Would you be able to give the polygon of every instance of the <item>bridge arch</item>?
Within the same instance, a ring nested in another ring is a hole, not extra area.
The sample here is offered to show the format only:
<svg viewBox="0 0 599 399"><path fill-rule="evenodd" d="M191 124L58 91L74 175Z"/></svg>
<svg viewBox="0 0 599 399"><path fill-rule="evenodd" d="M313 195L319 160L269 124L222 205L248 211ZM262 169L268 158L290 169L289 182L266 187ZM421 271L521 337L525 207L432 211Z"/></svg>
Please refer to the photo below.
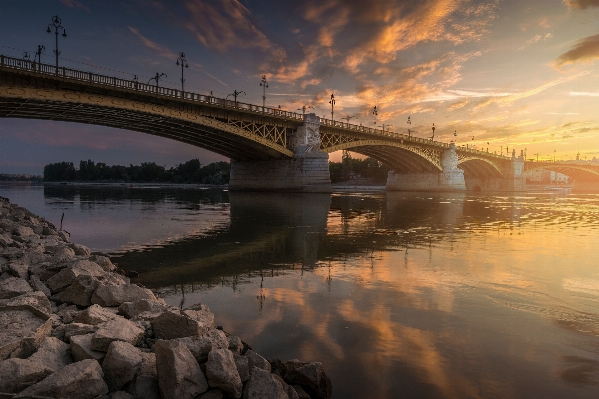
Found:
<svg viewBox="0 0 599 399"><path fill-rule="evenodd" d="M503 173L498 165L490 160L485 158L474 156L459 156L459 155L458 167L463 170L466 177L495 178L499 178L503 177Z"/></svg>
<svg viewBox="0 0 599 399"><path fill-rule="evenodd" d="M529 172L537 170L547 170L557 172L565 175L577 181L594 182L599 181L599 165L556 163L546 163L540 164L530 163L525 166L525 172Z"/></svg>
<svg viewBox="0 0 599 399"><path fill-rule="evenodd" d="M440 150L414 147L398 142L392 142L381 140L355 140L323 148L324 152L331 153L340 150L349 150L376 159L395 171L401 173L436 172L442 171L440 158L441 154Z"/></svg>

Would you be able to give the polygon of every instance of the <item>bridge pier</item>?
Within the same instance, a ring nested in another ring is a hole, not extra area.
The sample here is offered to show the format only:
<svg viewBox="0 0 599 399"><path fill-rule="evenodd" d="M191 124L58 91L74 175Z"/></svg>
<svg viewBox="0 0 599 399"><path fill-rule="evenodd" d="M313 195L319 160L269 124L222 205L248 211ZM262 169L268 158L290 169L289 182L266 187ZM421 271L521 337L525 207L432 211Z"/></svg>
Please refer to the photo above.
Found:
<svg viewBox="0 0 599 399"><path fill-rule="evenodd" d="M332 191L331 186L328 159L328 154L320 151L320 136L319 132L320 120L315 114L305 114L304 119L304 124L293 133L289 139L290 148L294 154L293 158L264 161L232 161L229 185L229 190L248 191L304 192L321 193L328 193Z"/></svg>
<svg viewBox="0 0 599 399"><path fill-rule="evenodd" d="M489 177L465 176L465 182L467 191L482 192L522 192L526 191L526 179L524 175L524 156L516 157L514 150L511 160L503 164L501 172L502 177Z"/></svg>
<svg viewBox="0 0 599 399"><path fill-rule="evenodd" d="M458 168L458 158L454 144L452 143L449 149L445 150L441 157L441 163L443 170L439 172L407 173L400 173L393 171L389 171L386 186L386 190L391 191L423 191L446 192L459 192L466 191L466 186L464 178L464 171Z"/></svg>

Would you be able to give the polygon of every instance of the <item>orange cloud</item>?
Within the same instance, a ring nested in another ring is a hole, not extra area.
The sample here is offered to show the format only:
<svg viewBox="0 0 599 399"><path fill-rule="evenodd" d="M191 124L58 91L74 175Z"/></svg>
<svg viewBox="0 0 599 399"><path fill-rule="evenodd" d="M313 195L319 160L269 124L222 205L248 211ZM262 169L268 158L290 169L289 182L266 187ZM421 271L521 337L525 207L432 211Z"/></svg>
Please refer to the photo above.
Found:
<svg viewBox="0 0 599 399"><path fill-rule="evenodd" d="M599 7L599 0L564 0L564 4L565 2L570 8L574 8L585 9L591 7Z"/></svg>
<svg viewBox="0 0 599 399"><path fill-rule="evenodd" d="M147 47L151 49L156 51L160 56L171 59L175 59L178 57L176 54L166 47L158 44L159 43L154 42L140 34L138 29L128 26L129 30Z"/></svg>
<svg viewBox="0 0 599 399"><path fill-rule="evenodd" d="M85 11L90 12L89 8L80 2L76 0L60 0L61 3L71 8L77 8Z"/></svg>
<svg viewBox="0 0 599 399"><path fill-rule="evenodd" d="M588 37L581 40L569 51L559 56L555 63L557 67L560 67L567 64L571 64L579 62L592 62L592 60L599 58L599 34Z"/></svg>
<svg viewBox="0 0 599 399"><path fill-rule="evenodd" d="M237 0L222 0L217 2L202 0L187 1L186 6L190 13L191 21L187 24L187 28L194 33L199 41L208 48L223 52L231 48L253 48L268 49L273 46L264 33L256 25L250 11Z"/></svg>

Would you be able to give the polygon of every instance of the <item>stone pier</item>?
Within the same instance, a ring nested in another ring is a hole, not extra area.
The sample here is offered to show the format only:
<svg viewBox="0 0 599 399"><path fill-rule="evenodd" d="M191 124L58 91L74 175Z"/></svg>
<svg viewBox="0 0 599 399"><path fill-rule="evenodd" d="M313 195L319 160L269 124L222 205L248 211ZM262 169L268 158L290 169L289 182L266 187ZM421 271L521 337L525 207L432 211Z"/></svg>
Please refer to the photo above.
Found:
<svg viewBox="0 0 599 399"><path fill-rule="evenodd" d="M522 192L526 191L526 179L524 175L524 159L523 155L516 157L514 150L511 160L503 164L501 172L502 177L480 177L466 176L465 179L466 188L468 191L481 192Z"/></svg>
<svg viewBox="0 0 599 399"><path fill-rule="evenodd" d="M304 124L295 131L289 139L290 148L294 153L293 158L287 159L264 161L231 161L229 190L250 191L305 192L324 193L331 193L331 186L328 161L328 155L320 150L320 136L319 132L320 120L315 114L305 114L304 119Z"/></svg>
<svg viewBox="0 0 599 399"><path fill-rule="evenodd" d="M441 159L443 170L437 173L400 173L393 171L389 171L386 186L386 190L391 191L426 191L445 192L443 191L455 192L466 191L466 187L463 170L458 168L458 157L455 149L455 145L452 143L449 148L443 152Z"/></svg>

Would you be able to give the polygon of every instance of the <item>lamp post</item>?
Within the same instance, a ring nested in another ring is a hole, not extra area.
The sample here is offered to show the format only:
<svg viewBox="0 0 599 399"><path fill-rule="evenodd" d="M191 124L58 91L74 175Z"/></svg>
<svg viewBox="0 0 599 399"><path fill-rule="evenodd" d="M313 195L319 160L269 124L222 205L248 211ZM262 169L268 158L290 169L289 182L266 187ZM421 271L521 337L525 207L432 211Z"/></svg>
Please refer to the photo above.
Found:
<svg viewBox="0 0 599 399"><path fill-rule="evenodd" d="M264 112L265 106L265 98L266 100L265 92L267 87L268 89L268 83L266 79L266 75L263 75L260 84L261 87L263 87L263 97L262 95L263 103L262 111Z"/></svg>
<svg viewBox="0 0 599 399"><path fill-rule="evenodd" d="M306 110L312 108L310 109L314 109L315 108L311 106L307 106L306 105L302 106L302 108L296 110L300 110L302 111L302 115L305 115Z"/></svg>
<svg viewBox="0 0 599 399"><path fill-rule="evenodd" d="M383 124L383 135L385 132L385 127L387 127L387 130L388 132L390 127L395 127L392 125L387 125Z"/></svg>
<svg viewBox="0 0 599 399"><path fill-rule="evenodd" d="M553 162L555 162L555 157L556 151L554 148L553 153L554 151Z"/></svg>
<svg viewBox="0 0 599 399"><path fill-rule="evenodd" d="M431 140L434 141L435 129L436 129L433 122L432 129L432 135Z"/></svg>
<svg viewBox="0 0 599 399"><path fill-rule="evenodd" d="M411 129L410 131L411 124L412 123L411 120L411 116L408 116L407 123L410 127L408 129L408 138L412 137L411 136Z"/></svg>
<svg viewBox="0 0 599 399"><path fill-rule="evenodd" d="M372 114L374 115L375 119L374 124L376 129L377 119L378 113L377 106L374 106Z"/></svg>
<svg viewBox="0 0 599 399"><path fill-rule="evenodd" d="M235 107L237 107L237 98L242 92L245 96L247 94L243 91L240 91L234 90L234 93L227 95L227 99L229 96L233 96L234 97Z"/></svg>
<svg viewBox="0 0 599 399"><path fill-rule="evenodd" d="M335 103L334 94L331 94L331 100L329 102L331 105L331 119L334 120L334 107Z"/></svg>
<svg viewBox="0 0 599 399"><path fill-rule="evenodd" d="M349 120L352 118L358 118L355 116L347 116L343 118L340 119L344 119L347 121L345 122L349 124Z"/></svg>
<svg viewBox="0 0 599 399"><path fill-rule="evenodd" d="M167 77L167 75L163 73L160 73L159 75L158 71L155 76L153 78L149 79L148 83L149 83L153 80L155 80L156 84L156 88L158 89L159 83L160 78L164 76L165 77Z"/></svg>
<svg viewBox="0 0 599 399"><path fill-rule="evenodd" d="M181 82L182 94L183 96L184 88L184 81L185 83L184 76L184 68L188 68L188 64L184 52L179 52L179 57L176 61L176 66L181 65Z"/></svg>
<svg viewBox="0 0 599 399"><path fill-rule="evenodd" d="M52 19L52 23L48 25L46 33L52 33L51 30L51 26L52 28L53 26L56 40L55 43L55 48L54 52L56 57L56 73L58 73L58 60L60 53L58 49L58 35L60 30L62 30L62 37L65 38L67 37L65 28L61 25L61 19L57 16L53 16Z"/></svg>
<svg viewBox="0 0 599 399"><path fill-rule="evenodd" d="M22 55L22 60L25 67L27 67L27 62L30 61L30 57L29 53L25 51ZM19 66L21 64L20 60L19 62Z"/></svg>
<svg viewBox="0 0 599 399"><path fill-rule="evenodd" d="M45 46L41 45L38 45L38 49L35 54L34 58L34 62L36 57L37 57L39 65L40 63L41 65L41 53L45 50Z"/></svg>

